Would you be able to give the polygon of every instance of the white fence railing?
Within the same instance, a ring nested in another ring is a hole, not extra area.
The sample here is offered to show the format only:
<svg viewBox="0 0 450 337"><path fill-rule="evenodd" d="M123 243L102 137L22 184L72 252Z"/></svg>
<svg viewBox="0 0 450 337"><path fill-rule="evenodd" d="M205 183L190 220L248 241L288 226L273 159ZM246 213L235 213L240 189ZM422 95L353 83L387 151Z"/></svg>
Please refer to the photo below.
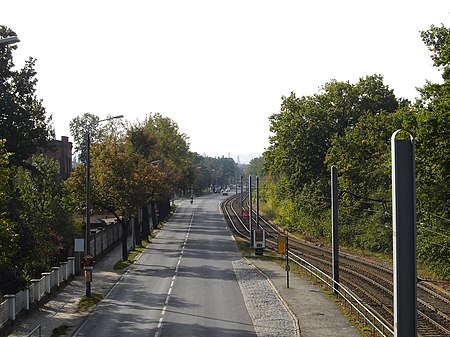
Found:
<svg viewBox="0 0 450 337"><path fill-rule="evenodd" d="M68 257L68 261L61 263L61 267L53 267L52 272L42 273L42 277L39 279L32 279L30 285L25 289L20 291L14 295L5 295L2 303L0 303L0 326L2 326L9 321L14 322L18 313L24 310L29 310L32 303L40 301L45 295L50 293L52 289L56 289L59 285L61 283L57 276L59 274L64 276L63 282L67 281L75 272L75 257Z"/></svg>
<svg viewBox="0 0 450 337"><path fill-rule="evenodd" d="M27 288L20 291L14 295L4 295L3 300L0 304L0 327L4 326L9 321L14 322L18 314L23 311L28 311L33 303L39 303L46 295L59 288L60 284L68 281L70 277L74 276L78 269L77 263L75 257L68 257L68 260L60 263L59 267L52 267L50 272L42 273L40 279L32 279L30 284ZM94 257L99 255L118 242L122 236L122 229L120 223L115 223L91 235L90 241L91 251Z"/></svg>

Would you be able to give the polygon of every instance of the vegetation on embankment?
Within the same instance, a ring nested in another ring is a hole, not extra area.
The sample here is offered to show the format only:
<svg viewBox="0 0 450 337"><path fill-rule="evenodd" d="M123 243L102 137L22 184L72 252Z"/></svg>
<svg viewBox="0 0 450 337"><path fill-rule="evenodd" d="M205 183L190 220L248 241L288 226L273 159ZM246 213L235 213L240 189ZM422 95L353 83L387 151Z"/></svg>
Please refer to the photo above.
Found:
<svg viewBox="0 0 450 337"><path fill-rule="evenodd" d="M271 142L262 157L251 161L248 172L260 176L260 206L264 213L276 223L309 238L323 240L328 243L331 239L331 222L330 169L333 164L338 170L340 244L354 249L391 254L392 250L391 149L391 136L397 129L409 130L399 134L404 139L414 136L416 164L417 222L417 252L419 263L426 265L438 276L450 280L450 217L448 211L450 198L450 107L450 28L432 26L429 30L421 32L422 41L430 51L434 65L442 72L443 84L429 83L418 89L419 98L414 102L396 97L381 75L366 76L354 84L334 80L325 84L315 95L299 97L294 93L282 98L280 111L270 117Z"/></svg>

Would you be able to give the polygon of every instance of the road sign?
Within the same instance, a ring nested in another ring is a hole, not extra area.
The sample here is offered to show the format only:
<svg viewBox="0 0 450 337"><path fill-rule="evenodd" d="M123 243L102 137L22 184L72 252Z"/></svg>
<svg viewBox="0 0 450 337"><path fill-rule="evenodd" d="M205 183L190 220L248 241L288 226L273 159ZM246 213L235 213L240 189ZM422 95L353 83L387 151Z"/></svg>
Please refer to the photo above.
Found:
<svg viewBox="0 0 450 337"><path fill-rule="evenodd" d="M85 238L75 238L74 241L74 252L84 252L84 246Z"/></svg>
<svg viewBox="0 0 450 337"><path fill-rule="evenodd" d="M278 253L281 254L286 254L286 237L284 236L279 236L278 239Z"/></svg>

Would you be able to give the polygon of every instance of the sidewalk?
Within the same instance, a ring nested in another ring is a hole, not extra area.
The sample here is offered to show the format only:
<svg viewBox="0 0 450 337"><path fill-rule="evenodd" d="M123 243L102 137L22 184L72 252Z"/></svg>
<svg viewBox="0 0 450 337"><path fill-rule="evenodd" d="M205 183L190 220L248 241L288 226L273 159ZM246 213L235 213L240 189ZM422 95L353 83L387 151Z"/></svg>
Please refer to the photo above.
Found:
<svg viewBox="0 0 450 337"><path fill-rule="evenodd" d="M353 326L350 322L339 309L333 298L329 297L317 286L311 284L309 280L303 278L293 273L290 273L289 288L286 287L286 272L279 265L274 262L252 258L248 260L262 272L271 282L290 309L298 319L299 326L301 337L361 337L362 335L357 328Z"/></svg>

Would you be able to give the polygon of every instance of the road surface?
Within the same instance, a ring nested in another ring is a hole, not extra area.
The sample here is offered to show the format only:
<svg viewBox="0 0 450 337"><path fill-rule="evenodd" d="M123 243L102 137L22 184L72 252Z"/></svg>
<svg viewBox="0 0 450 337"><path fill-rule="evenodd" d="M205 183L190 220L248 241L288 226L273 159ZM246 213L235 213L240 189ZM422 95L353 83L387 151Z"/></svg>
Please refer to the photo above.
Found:
<svg viewBox="0 0 450 337"><path fill-rule="evenodd" d="M241 257L220 213L219 206L224 197L215 195L194 199L192 206L188 200L184 201L164 228L147 248L136 262L76 331L75 336L148 336L154 337L175 336L195 336L199 337L256 336L252 321L247 311L231 262Z"/></svg>

